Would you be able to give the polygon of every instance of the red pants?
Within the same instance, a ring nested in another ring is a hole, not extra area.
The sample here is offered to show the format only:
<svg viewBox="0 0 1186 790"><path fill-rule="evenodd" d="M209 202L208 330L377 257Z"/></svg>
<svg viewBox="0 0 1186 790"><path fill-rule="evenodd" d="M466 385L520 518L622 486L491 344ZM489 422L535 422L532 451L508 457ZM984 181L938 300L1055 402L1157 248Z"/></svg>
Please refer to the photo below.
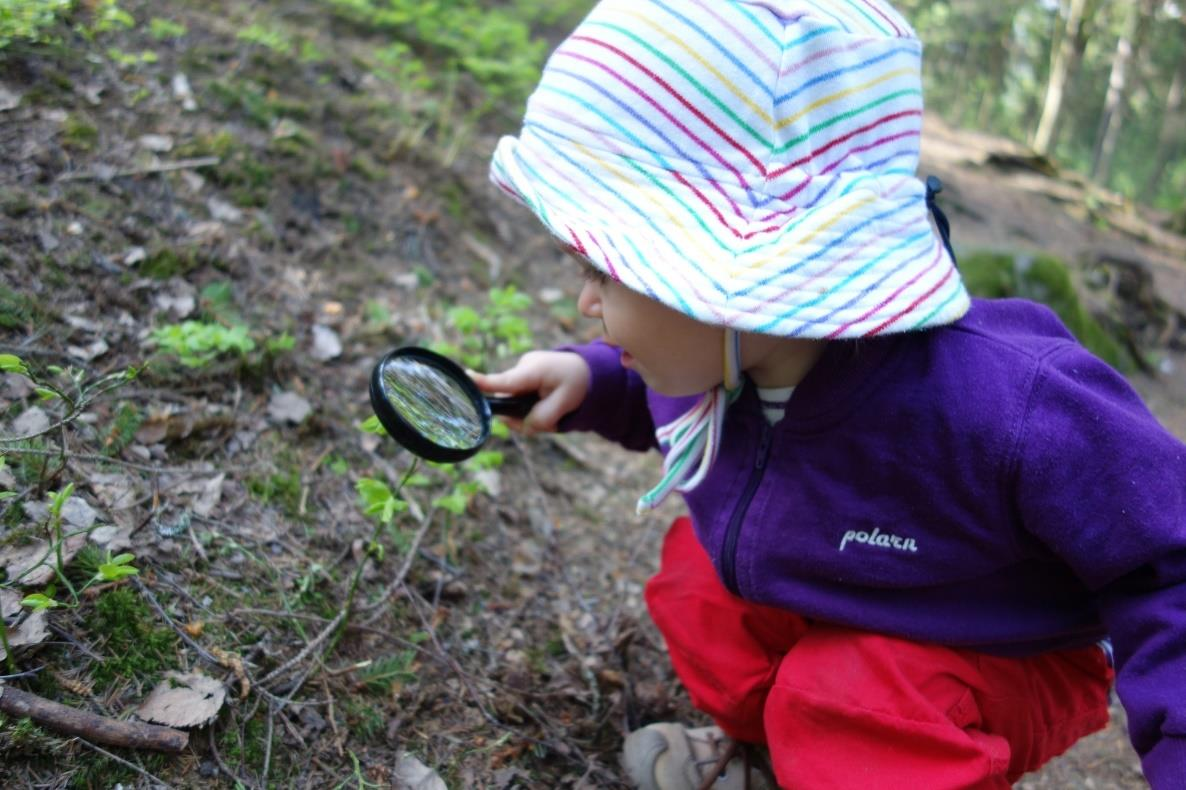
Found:
<svg viewBox="0 0 1186 790"><path fill-rule="evenodd" d="M696 707L711 715L725 732L739 740L767 745L780 787L936 790L943 788L1003 788L1106 724L1112 673L1101 649L1092 647L1019 658L994 657L968 650L928 644L811 621L784 610L746 602L725 590L686 518L674 522L664 542L660 571L646 586L649 611L666 640L672 662Z"/></svg>

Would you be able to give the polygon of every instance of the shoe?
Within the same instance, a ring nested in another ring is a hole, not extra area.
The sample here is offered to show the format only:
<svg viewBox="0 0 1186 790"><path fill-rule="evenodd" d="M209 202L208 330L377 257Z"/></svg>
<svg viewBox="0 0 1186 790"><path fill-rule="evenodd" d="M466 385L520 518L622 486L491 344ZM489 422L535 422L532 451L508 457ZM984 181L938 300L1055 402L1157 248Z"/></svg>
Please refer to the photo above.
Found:
<svg viewBox="0 0 1186 790"><path fill-rule="evenodd" d="M773 790L776 784L766 764L750 745L735 742L715 726L689 729L678 723L656 723L630 733L624 742L622 766L640 790Z"/></svg>

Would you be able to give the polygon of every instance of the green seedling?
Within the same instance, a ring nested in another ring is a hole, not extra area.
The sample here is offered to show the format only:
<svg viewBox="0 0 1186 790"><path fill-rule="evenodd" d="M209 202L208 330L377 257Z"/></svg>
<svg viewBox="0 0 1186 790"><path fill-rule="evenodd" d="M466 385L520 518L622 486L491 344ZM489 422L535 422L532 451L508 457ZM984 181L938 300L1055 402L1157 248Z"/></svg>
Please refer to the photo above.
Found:
<svg viewBox="0 0 1186 790"><path fill-rule="evenodd" d="M99 565L95 581L113 582L139 573L138 569L130 564L135 557L129 553L122 553L113 557L108 550L105 561Z"/></svg>
<svg viewBox="0 0 1186 790"><path fill-rule="evenodd" d="M159 41L181 38L187 34L188 30L186 26L168 19L158 18L155 17L150 20L149 27L150 36Z"/></svg>
<svg viewBox="0 0 1186 790"><path fill-rule="evenodd" d="M386 437L387 432L380 421L377 416L373 415L357 425L358 429L364 432Z"/></svg>
<svg viewBox="0 0 1186 790"><path fill-rule="evenodd" d="M52 608L58 608L65 605L52 597L52 592L48 593L40 593L30 594L21 600L21 605L29 608L35 611L40 611Z"/></svg>
<svg viewBox="0 0 1186 790"><path fill-rule="evenodd" d="M203 367L223 355L232 354L243 356L256 348L245 326L237 325L229 328L218 324L195 321L187 321L179 324L171 324L159 327L152 332L150 339L164 353L176 357L183 366L194 368Z"/></svg>
<svg viewBox="0 0 1186 790"><path fill-rule="evenodd" d="M454 306L446 312L447 323L462 337L459 344L435 344L433 349L444 355L458 357L468 368L483 369L493 361L528 350L534 346L534 337L524 314L533 304L530 296L519 291L513 285L503 288L491 288L487 305L480 310L467 306Z"/></svg>
<svg viewBox="0 0 1186 790"><path fill-rule="evenodd" d="M380 524L387 525L393 521L395 515L406 511L408 507L407 503L397 497L396 493L383 481L372 478L361 478L356 483L356 488L364 514L375 518Z"/></svg>
<svg viewBox="0 0 1186 790"><path fill-rule="evenodd" d="M293 41L285 34L279 30L258 24L253 24L237 32L237 38L246 42L259 45L282 55L290 53L293 48Z"/></svg>

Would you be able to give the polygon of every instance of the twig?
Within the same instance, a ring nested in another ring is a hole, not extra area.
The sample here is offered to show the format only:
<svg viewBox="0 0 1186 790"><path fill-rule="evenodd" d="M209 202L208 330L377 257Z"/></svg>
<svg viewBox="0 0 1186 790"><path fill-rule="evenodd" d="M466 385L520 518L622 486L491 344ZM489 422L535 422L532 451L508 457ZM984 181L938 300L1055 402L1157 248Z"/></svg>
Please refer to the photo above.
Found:
<svg viewBox="0 0 1186 790"><path fill-rule="evenodd" d="M56 178L57 182L88 180L101 180L105 181L118 178L213 166L219 164L220 159L217 155L197 158L177 160L156 165L106 173L90 171L76 171L64 173Z"/></svg>
<svg viewBox="0 0 1186 790"><path fill-rule="evenodd" d="M261 772L261 777L262 785L266 788L268 785L268 781L273 744L273 734L275 709L269 702L266 722L265 745L265 751L263 764Z"/></svg>
<svg viewBox="0 0 1186 790"><path fill-rule="evenodd" d="M65 453L66 460L90 461L117 465L142 471L158 473L203 474L210 474L212 470L183 466L151 465L127 461L116 457L91 453ZM38 456L57 457L62 455L61 451L32 448L10 447L0 447L0 456L9 454ZM220 466L218 471L238 472L251 470L251 466Z"/></svg>
<svg viewBox="0 0 1186 790"><path fill-rule="evenodd" d="M0 681L5 681L35 676L34 675L45 669L45 665L14 674L4 675L0 675Z"/></svg>
<svg viewBox="0 0 1186 790"><path fill-rule="evenodd" d="M101 662L106 661L105 657L99 654L78 640L66 630L52 623L47 623L50 630L86 655L94 660Z"/></svg>
<svg viewBox="0 0 1186 790"><path fill-rule="evenodd" d="M245 778L240 776L237 771L233 771L222 758L217 745L217 738L211 727L209 742L211 748L211 752L220 769L225 775L246 786L252 786L251 782Z"/></svg>
<svg viewBox="0 0 1186 790"><path fill-rule="evenodd" d="M91 743L84 738L79 737L75 740L93 750L102 754L108 758L121 764L135 771L144 777L155 782L160 786L168 788L173 786L143 768L108 751L96 745Z"/></svg>
<svg viewBox="0 0 1186 790"><path fill-rule="evenodd" d="M103 744L125 748L139 748L170 752L180 752L187 746L188 733L173 728L113 719L70 707L9 686L0 686L0 711L19 718L28 716L36 723L67 734L89 738Z"/></svg>
<svg viewBox="0 0 1186 790"><path fill-rule="evenodd" d="M361 625L370 626L384 614L383 606L403 584L411 565L418 553L418 549L431 524L436 509L432 508L424 517L413 539L402 564L395 577L375 602L364 608L372 613L361 621Z"/></svg>
<svg viewBox="0 0 1186 790"><path fill-rule="evenodd" d="M334 734L334 741L339 757L344 756L343 741L336 722L333 697L329 687L328 681L324 672L326 667L322 666L323 672L321 677L323 689L326 695L328 703L327 719Z"/></svg>
<svg viewBox="0 0 1186 790"><path fill-rule="evenodd" d="M342 609L334 619L311 641L299 652L283 664L257 681L257 685L264 685L286 673L302 661L319 646L334 634L347 615L346 609Z"/></svg>
<svg viewBox="0 0 1186 790"><path fill-rule="evenodd" d="M183 641L197 652L201 657L209 662L219 666L223 666L223 662L209 652L190 637L188 633L174 622L165 611L154 595L139 578L132 577L132 582L139 592L143 595L158 614L175 632Z"/></svg>

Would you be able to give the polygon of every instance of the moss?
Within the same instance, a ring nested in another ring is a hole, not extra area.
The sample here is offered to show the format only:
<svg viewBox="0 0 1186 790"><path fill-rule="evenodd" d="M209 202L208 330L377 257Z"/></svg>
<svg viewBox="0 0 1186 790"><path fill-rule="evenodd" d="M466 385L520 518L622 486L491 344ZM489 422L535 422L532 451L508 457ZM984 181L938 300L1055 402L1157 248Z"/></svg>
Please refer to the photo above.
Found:
<svg viewBox="0 0 1186 790"><path fill-rule="evenodd" d="M11 329L23 329L43 318L44 312L36 301L25 294L0 285L0 327Z"/></svg>
<svg viewBox="0 0 1186 790"><path fill-rule="evenodd" d="M1080 300L1070 271L1066 265L1052 256L1040 255L1031 258L999 253L977 253L960 258L960 270L967 286L974 295L989 298L1021 297L1044 304L1054 310L1073 335L1094 354L1122 372L1129 373L1135 368L1134 361L1117 338L1089 313Z"/></svg>
<svg viewBox="0 0 1186 790"><path fill-rule="evenodd" d="M228 726L219 737L219 750L229 766L258 766L262 764L265 750L266 726L259 715L244 724L241 741L237 730ZM274 750L273 755L274 761L282 755Z"/></svg>
<svg viewBox="0 0 1186 790"><path fill-rule="evenodd" d="M196 269L201 263L196 252L191 249L177 249L165 247L151 252L146 259L139 264L138 269L141 274L160 280L166 280L176 276L184 275Z"/></svg>
<svg viewBox="0 0 1186 790"><path fill-rule="evenodd" d="M98 128L80 115L69 115L63 125L62 136L62 142L67 147L82 151L92 151L98 143L99 135Z"/></svg>
<svg viewBox="0 0 1186 790"><path fill-rule="evenodd" d="M274 503L280 506L288 517L298 517L302 487L300 470L296 468L278 471L269 475L251 476L246 479L246 487L251 494L265 503Z"/></svg>
<svg viewBox="0 0 1186 790"><path fill-rule="evenodd" d="M111 788L122 786L138 786L139 774L132 769L109 758L91 753L87 759L77 761L78 768L70 776L67 787L74 789ZM165 773L171 764L170 756L144 751L135 752L134 758L145 770L155 775L160 776Z"/></svg>
<svg viewBox="0 0 1186 790"><path fill-rule="evenodd" d="M0 757L8 758L51 754L58 750L60 742L34 723L28 717L13 718L0 713Z"/></svg>
<svg viewBox="0 0 1186 790"><path fill-rule="evenodd" d="M0 198L0 211L15 219L21 218L33 213L36 209L36 205L32 199L26 194L21 192L14 192Z"/></svg>
<svg viewBox="0 0 1186 790"><path fill-rule="evenodd" d="M350 732L362 742L377 742L383 735L387 718L386 713L380 708L361 699L353 697L346 700L342 705L343 712Z"/></svg>
<svg viewBox="0 0 1186 790"><path fill-rule="evenodd" d="M95 640L101 640L101 650L107 660L91 665L91 677L100 688L105 688L117 680L133 678L150 685L163 671L176 667L176 635L168 629L156 627L153 612L132 588L124 586L107 591L97 599L94 609L86 619L87 628Z"/></svg>

